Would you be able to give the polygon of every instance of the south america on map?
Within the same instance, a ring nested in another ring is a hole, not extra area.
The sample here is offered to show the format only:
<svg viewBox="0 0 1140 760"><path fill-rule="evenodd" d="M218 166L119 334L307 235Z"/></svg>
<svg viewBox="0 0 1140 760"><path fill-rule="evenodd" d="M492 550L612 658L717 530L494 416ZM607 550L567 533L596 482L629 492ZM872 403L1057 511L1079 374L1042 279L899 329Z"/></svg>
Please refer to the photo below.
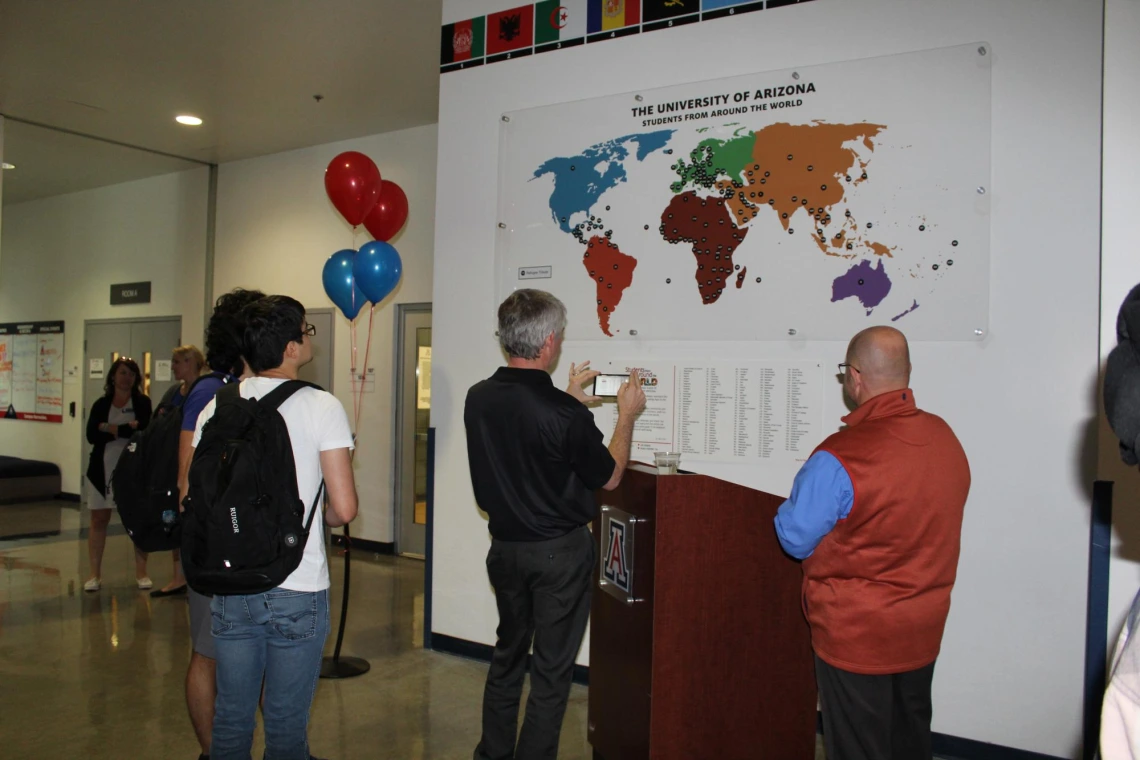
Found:
<svg viewBox="0 0 1140 760"><path fill-rule="evenodd" d="M892 98L889 104L853 98L852 69L873 64L875 59L838 69L829 65L802 72L786 86L743 86L742 78L646 94L639 100L604 98L593 108L580 103L511 114L503 147L521 146L517 154L505 157L500 193L506 228L499 245L500 288L541 287L562 297L571 313L570 337L586 339L636 338L730 340L788 337L839 338L870 324L895 324L918 338L969 339L988 319L988 104L983 127L966 129L953 117L952 92L936 98ZM897 79L932 71L954 81L953 56L942 55L890 70ZM550 267L550 281L514 281L513 271L525 267ZM955 87L989 88L989 79L961 66ZM589 140L600 124L614 123L611 133ZM574 114L582 114L584 129L573 129Z"/></svg>

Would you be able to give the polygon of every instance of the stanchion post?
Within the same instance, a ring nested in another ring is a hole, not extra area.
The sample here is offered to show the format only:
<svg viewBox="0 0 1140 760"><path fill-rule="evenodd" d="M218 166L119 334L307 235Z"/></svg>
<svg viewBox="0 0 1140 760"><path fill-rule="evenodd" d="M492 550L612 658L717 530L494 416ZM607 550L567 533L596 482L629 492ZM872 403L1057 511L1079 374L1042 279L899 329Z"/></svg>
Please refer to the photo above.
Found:
<svg viewBox="0 0 1140 760"><path fill-rule="evenodd" d="M354 677L367 673L370 669L370 664L367 660L357 657L341 657L341 651L346 624L350 590L351 544L349 527L347 523L343 528L344 532L344 577L340 617L336 642L332 657L323 657L320 678L337 679Z"/></svg>

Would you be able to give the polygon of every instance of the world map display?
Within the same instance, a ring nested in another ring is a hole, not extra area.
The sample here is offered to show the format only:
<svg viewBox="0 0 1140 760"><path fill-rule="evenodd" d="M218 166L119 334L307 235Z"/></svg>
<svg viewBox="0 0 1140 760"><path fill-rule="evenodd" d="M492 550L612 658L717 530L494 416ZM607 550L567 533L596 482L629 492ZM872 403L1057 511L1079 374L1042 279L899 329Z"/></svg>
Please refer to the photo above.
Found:
<svg viewBox="0 0 1140 760"><path fill-rule="evenodd" d="M977 49L950 49L906 56L923 60L890 67L897 79L936 69L947 79L947 55L957 63L974 105L963 119L944 87L934 107L922 97L884 105L853 104L819 94L852 92L834 82L882 59L795 72L800 82L777 88L733 81L685 87L704 96L674 97L672 92L645 94L631 108L627 97L619 113L636 117L640 128L586 144L570 130L553 140L550 128L519 135L521 113L507 117L503 148L525 143L527 156L507 157L499 191L507 224L499 245L500 288L535 287L551 290L566 301L573 317L567 337L605 339L628 337L715 339L849 336L855 327L892 323L917 338L966 339L984 334L988 313L988 68L983 82L977 75ZM844 117L852 110L884 119L836 119L811 116L832 111ZM582 131L591 132L604 108L567 104L593 116ZM550 107L535 120L550 125ZM573 149L539 153L541 145ZM982 84L986 101L977 101Z"/></svg>

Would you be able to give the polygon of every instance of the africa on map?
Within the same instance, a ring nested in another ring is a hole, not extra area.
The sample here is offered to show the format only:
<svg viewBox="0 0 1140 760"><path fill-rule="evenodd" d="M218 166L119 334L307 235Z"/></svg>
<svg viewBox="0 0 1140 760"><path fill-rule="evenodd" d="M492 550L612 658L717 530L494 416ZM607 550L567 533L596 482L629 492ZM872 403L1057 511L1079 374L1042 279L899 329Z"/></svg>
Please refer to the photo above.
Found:
<svg viewBox="0 0 1140 760"><path fill-rule="evenodd" d="M502 124L499 188L501 221L496 260L499 296L519 287L539 287L559 295L570 311L567 339L703 340L843 339L863 325L896 324L915 340L974 340L988 326L989 272L989 71L974 45L679 86L512 113ZM521 268L551 267L548 279L522 279Z"/></svg>

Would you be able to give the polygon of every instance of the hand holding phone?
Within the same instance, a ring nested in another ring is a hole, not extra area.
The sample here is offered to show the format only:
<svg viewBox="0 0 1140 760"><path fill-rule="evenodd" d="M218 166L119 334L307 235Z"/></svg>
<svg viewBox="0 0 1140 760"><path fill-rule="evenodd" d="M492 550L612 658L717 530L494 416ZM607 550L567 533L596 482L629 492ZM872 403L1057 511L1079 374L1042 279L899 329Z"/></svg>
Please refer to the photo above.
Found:
<svg viewBox="0 0 1140 760"><path fill-rule="evenodd" d="M595 395L587 395L584 390L584 386L590 383L600 374L598 371L589 369L589 360L577 365L571 362L567 392L584 404L594 403L601 399Z"/></svg>
<svg viewBox="0 0 1140 760"><path fill-rule="evenodd" d="M593 395L605 398L616 398L619 390L622 384L629 380L629 376L622 374L599 374L595 379L594 384Z"/></svg>
<svg viewBox="0 0 1140 760"><path fill-rule="evenodd" d="M635 417L645 408L647 401L644 391L639 370L634 369L619 388L617 396L617 402L619 418L624 415Z"/></svg>

